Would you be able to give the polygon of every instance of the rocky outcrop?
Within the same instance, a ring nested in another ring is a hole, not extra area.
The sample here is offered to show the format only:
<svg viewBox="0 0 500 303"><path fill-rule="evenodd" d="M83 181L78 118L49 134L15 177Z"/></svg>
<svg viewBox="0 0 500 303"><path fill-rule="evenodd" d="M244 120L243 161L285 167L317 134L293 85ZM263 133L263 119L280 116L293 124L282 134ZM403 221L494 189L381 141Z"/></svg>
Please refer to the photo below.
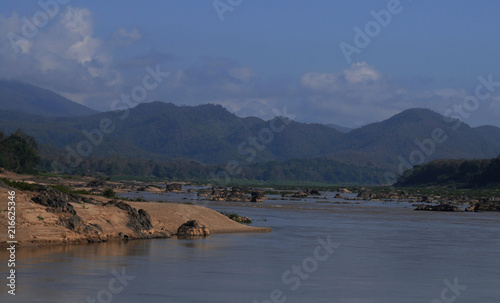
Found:
<svg viewBox="0 0 500 303"><path fill-rule="evenodd" d="M360 198L366 200L397 200L408 199L417 198L412 196L407 192L405 191L393 192L373 192L369 189L361 188L356 198Z"/></svg>
<svg viewBox="0 0 500 303"><path fill-rule="evenodd" d="M137 210L128 204L123 202L119 202L115 200L110 200L106 205L112 205L127 212L129 217L129 221L127 224L127 226L136 232L141 233L141 232L151 230L153 227L150 216L145 210L141 209Z"/></svg>
<svg viewBox="0 0 500 303"><path fill-rule="evenodd" d="M204 189L198 190L197 196L202 197L208 197L212 201L221 201L244 202L262 202L266 197L263 192L256 190L252 191L249 196L247 193L249 190L238 186L234 186L230 189L220 186L214 186L209 189Z"/></svg>
<svg viewBox="0 0 500 303"><path fill-rule="evenodd" d="M223 187L212 187L210 193L210 200L213 201L223 201L244 202L248 202L252 199L247 195L246 194L243 188L236 186L235 186L230 189L227 189Z"/></svg>
<svg viewBox="0 0 500 303"><path fill-rule="evenodd" d="M263 192L257 191L253 191L251 194L251 202L263 202L263 201L266 197Z"/></svg>
<svg viewBox="0 0 500 303"><path fill-rule="evenodd" d="M375 194L370 191L366 189L362 188L358 193L357 198L370 199L375 197Z"/></svg>
<svg viewBox="0 0 500 303"><path fill-rule="evenodd" d="M290 193L286 193L282 194L282 197L301 198L305 198L309 197L309 196L308 192L304 191L296 191L298 192Z"/></svg>
<svg viewBox="0 0 500 303"><path fill-rule="evenodd" d="M101 180L97 179L95 180L93 180L88 183L86 187L96 188L103 187L105 184L105 182Z"/></svg>
<svg viewBox="0 0 500 303"><path fill-rule="evenodd" d="M351 193L351 191L350 191L345 187L339 187L338 189L337 187L337 192L342 193Z"/></svg>
<svg viewBox="0 0 500 303"><path fill-rule="evenodd" d="M77 215L71 215L69 216L61 216L59 219L61 225L69 229L78 233L82 233L97 236L99 239L99 235L103 233L102 227L97 224L88 223L90 224L85 224L81 217ZM90 242L95 242L94 240Z"/></svg>
<svg viewBox="0 0 500 303"><path fill-rule="evenodd" d="M487 198L482 198L484 199L480 199L477 203L472 204L470 207L466 208L466 211L473 212L485 211L489 211L500 212L500 201L491 201L491 200Z"/></svg>
<svg viewBox="0 0 500 303"><path fill-rule="evenodd" d="M72 215L76 215L76 212L73 207L69 202L80 203L80 198L75 195L67 194L61 192L51 188L43 189L38 196L32 198L32 201L36 203L47 207L46 210L53 213L67 213Z"/></svg>
<svg viewBox="0 0 500 303"><path fill-rule="evenodd" d="M165 191L168 192L182 192L182 184L178 183L167 183L166 186Z"/></svg>
<svg viewBox="0 0 500 303"><path fill-rule="evenodd" d="M455 212L462 212L463 210L455 205L449 204L427 205L425 204L416 204L413 206L418 206L414 209L416 210L427 211L436 211Z"/></svg>
<svg viewBox="0 0 500 303"><path fill-rule="evenodd" d="M321 192L320 192L316 189L307 189L306 192L307 193L312 196L318 196L322 195Z"/></svg>
<svg viewBox="0 0 500 303"><path fill-rule="evenodd" d="M179 227L177 231L177 236L180 238L188 238L201 237L205 237L209 235L210 234L209 230L205 226L201 226L196 220L190 220L180 226Z"/></svg>
<svg viewBox="0 0 500 303"><path fill-rule="evenodd" d="M318 196L322 195L318 190L314 189L306 189L304 190L298 191L291 193L286 193L282 194L282 197L301 198L306 198L310 196Z"/></svg>
<svg viewBox="0 0 500 303"><path fill-rule="evenodd" d="M59 220L59 224L74 232L85 234L90 236L87 239L88 242L100 242L104 240L101 237L103 230L98 224L86 224L81 217L77 215L75 209L70 203L85 203L96 204L94 200L76 195L64 193L49 187L40 191L39 195L32 198L33 202L47 207L46 211L51 212L58 215Z"/></svg>

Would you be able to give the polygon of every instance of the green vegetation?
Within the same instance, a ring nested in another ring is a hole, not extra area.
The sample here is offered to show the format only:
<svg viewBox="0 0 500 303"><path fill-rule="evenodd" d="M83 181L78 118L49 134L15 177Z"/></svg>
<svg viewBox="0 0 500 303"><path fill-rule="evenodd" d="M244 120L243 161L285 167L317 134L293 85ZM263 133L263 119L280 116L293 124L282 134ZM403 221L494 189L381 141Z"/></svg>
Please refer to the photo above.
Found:
<svg viewBox="0 0 500 303"><path fill-rule="evenodd" d="M38 215L37 218L42 221L45 220L43 219L45 218L40 215Z"/></svg>
<svg viewBox="0 0 500 303"><path fill-rule="evenodd" d="M438 196L443 196L453 198L469 197L472 198L496 197L500 197L500 187L478 188L457 188L453 185L443 186L439 186L435 185L433 186L422 186L400 187L385 186L373 187L367 187L371 192L376 193L384 193L405 191L412 195L424 195L437 197ZM351 188L352 192L359 192L359 189Z"/></svg>
<svg viewBox="0 0 500 303"><path fill-rule="evenodd" d="M233 212L228 212L220 211L218 212L234 221L240 223L251 224L252 222L252 220L251 219L247 217L243 217Z"/></svg>
<svg viewBox="0 0 500 303"><path fill-rule="evenodd" d="M500 184L500 156L494 159L472 160L436 160L429 163L417 166L413 169L405 173L400 181L395 185L400 187L417 186L444 186L457 189L464 188L479 188L498 187Z"/></svg>
<svg viewBox="0 0 500 303"><path fill-rule="evenodd" d="M11 180L7 178L0 178L0 180L4 182L7 185L19 190L36 191L37 191L44 188L44 186L37 184L33 184L20 181L17 181Z"/></svg>
<svg viewBox="0 0 500 303"><path fill-rule="evenodd" d="M299 183L305 186L309 184L329 186L344 184L380 184L385 181L383 177L384 169L363 167L342 163L334 160L323 158L314 159L294 159L282 162L274 161L267 162L241 166L241 173L231 176L229 184L244 186L248 184L255 184L261 186L268 184L288 186ZM120 158L113 155L113 157L103 159L91 157L86 157L82 163L74 169L74 172L84 175L90 172L94 174L103 173L111 175L113 180L134 180L146 182L164 180L174 181L179 180L204 183L212 183L225 180L225 178L215 179L213 177L227 173L225 165L205 164L193 161L187 161L183 160L158 162L150 160ZM44 161L49 166L51 161Z"/></svg>
<svg viewBox="0 0 500 303"><path fill-rule="evenodd" d="M4 167L6 169L18 173L24 173L35 174L37 173L36 166L40 163L40 159L37 154L38 152L38 148L34 138L25 134L22 130L18 129L16 132L7 137L0 131L0 167Z"/></svg>
<svg viewBox="0 0 500 303"><path fill-rule="evenodd" d="M112 190L114 189L108 188L106 188L103 192L102 196L109 198L116 198L116 193Z"/></svg>
<svg viewBox="0 0 500 303"><path fill-rule="evenodd" d="M61 184L57 184L59 185L51 185L51 187L63 193L71 194L84 195L88 195L92 194L88 191L86 190L74 190L67 187Z"/></svg>
<svg viewBox="0 0 500 303"><path fill-rule="evenodd" d="M500 142L496 139L500 134L500 128L471 128L464 125L457 130L439 114L426 109L413 109L405 111L379 123L373 123L344 134L324 125L289 122L281 132L274 134L272 141L257 148L248 143L249 138L255 138L260 131L270 127L269 122L256 118L240 118L217 105L179 106L158 102L141 104L130 110L129 120L121 121L112 113L102 113L84 117L62 118L43 118L26 115L0 112L0 128L10 132L21 127L39 142L42 157L46 160L43 165L46 171L51 171L52 160L65 164L67 152L64 148L68 144L74 147L76 143L82 140L81 131L98 127L100 119L108 118L113 121L116 130L105 137L99 147L92 150L92 159L87 159L70 173L84 174L98 172L111 176L126 176L191 180L199 179L198 173L205 177L218 168L209 166L225 167L228 160L234 160L244 167L274 161L281 163L295 159L308 159L319 158L366 167L381 167L385 169L397 169L400 163L398 155L408 156L416 147L415 137L421 141L431 136L433 129L440 128L449 136L445 148L436 148L431 158L469 158L492 157L500 153ZM294 166L307 171L306 164L294 163L283 166L284 177L280 175L280 167L277 172L269 171L269 175L253 174L240 178L250 180L282 180L286 177L293 181L298 181ZM351 183L343 180L343 175L333 170L332 176L322 173L314 181ZM283 121L277 120L275 125L282 125ZM184 159L180 164L173 164L179 159ZM372 179L364 174L360 179ZM277 164L264 164L272 168ZM131 161L131 159L144 159L141 161ZM251 169L259 171L258 165Z"/></svg>
<svg viewBox="0 0 500 303"><path fill-rule="evenodd" d="M287 125L282 131L273 134L273 138L269 143L254 145L249 143L249 138L255 138L260 131L270 128L270 122L253 117L239 118L219 105L181 106L159 102L145 103L130 110L129 118L125 121L116 118L116 114L110 112L81 117L51 118L29 115L20 112L0 111L0 128L9 133L21 128L35 138L39 144L41 161L36 156L36 145L33 139L20 131L8 137L0 135L0 164L10 170L36 173L35 167L46 176L53 176L53 162L66 163L68 152L64 147L69 145L75 148L76 143L82 140L81 131L99 127L99 123L104 117L112 120L115 131L105 136L99 146L94 148L90 156L82 158L82 162L73 168L61 171L65 175L71 174L108 176L114 179L152 181L156 180L214 182L214 175L225 179L224 174L230 176L230 183L241 184L249 183L274 184L278 186L318 184L326 186L349 185L376 185L385 183L384 174L388 168L393 171L401 164L398 155L407 156L422 144L415 144L415 137L422 142L431 136L433 130L440 127L447 136L446 148L435 148L429 159L464 157L468 158L493 157L500 152L500 129L492 126L471 128L464 124L457 130L453 129L453 124L434 112L424 109L409 109L384 121L367 125L345 134L325 125L300 123L276 117L275 126ZM239 165L227 171L228 159ZM467 178L475 178L474 172L470 172ZM438 185L444 180L436 180Z"/></svg>

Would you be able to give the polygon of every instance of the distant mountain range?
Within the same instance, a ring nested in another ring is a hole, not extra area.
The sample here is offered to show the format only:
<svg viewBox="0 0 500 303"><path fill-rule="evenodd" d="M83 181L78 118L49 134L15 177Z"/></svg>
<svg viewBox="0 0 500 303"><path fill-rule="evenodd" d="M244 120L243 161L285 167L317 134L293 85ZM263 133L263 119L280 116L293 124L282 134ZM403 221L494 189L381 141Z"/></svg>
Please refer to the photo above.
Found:
<svg viewBox="0 0 500 303"><path fill-rule="evenodd" d="M18 110L27 113L51 117L64 116L83 116L98 113L96 111L65 98L49 90L43 89L23 82L8 80L0 80L0 110Z"/></svg>
<svg viewBox="0 0 500 303"><path fill-rule="evenodd" d="M255 117L239 118L219 105L179 106L161 102L153 102L139 105L130 110L126 116L123 112L92 113L86 116L60 117L62 112L48 108L46 117L10 110L0 111L0 129L6 133L10 133L20 128L36 139L38 143L62 150L68 145L74 150L91 147L91 155L102 157L118 156L126 158L149 159L160 161L181 159L192 160L204 163L224 165L232 160L242 165L297 159L328 159L365 167L375 167L396 171L400 168L408 168L407 163L418 164L436 159L465 159L494 158L500 154L500 128L492 126L471 127L463 123L455 130L456 121L448 121L441 115L426 109L409 109L381 122L373 123L345 133L326 125L301 123L278 117L268 122ZM103 123L105 128L114 130L100 136ZM72 102L59 96L58 102ZM46 96L50 97L51 92L40 90ZM437 131L439 142L435 142Z"/></svg>

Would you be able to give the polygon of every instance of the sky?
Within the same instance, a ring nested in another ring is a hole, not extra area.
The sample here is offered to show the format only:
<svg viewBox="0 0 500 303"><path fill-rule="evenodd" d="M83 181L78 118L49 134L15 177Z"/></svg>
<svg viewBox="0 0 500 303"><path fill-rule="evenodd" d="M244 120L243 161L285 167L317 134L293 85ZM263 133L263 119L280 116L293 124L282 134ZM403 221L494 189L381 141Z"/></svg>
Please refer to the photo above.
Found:
<svg viewBox="0 0 500 303"><path fill-rule="evenodd" d="M0 9L0 78L20 80L52 90L74 101L101 111L113 110L112 102L132 93L135 87L141 86L148 69L159 70L165 77L139 102L164 101L179 105L220 104L240 117L255 116L268 120L284 110L297 121L311 123L332 123L348 127L356 127L386 119L406 109L418 107L431 109L439 113L458 118L473 126L489 124L500 126L500 59L499 19L500 1L480 1L392 0L380 1L260 0L122 1L71 0L6 0Z"/></svg>

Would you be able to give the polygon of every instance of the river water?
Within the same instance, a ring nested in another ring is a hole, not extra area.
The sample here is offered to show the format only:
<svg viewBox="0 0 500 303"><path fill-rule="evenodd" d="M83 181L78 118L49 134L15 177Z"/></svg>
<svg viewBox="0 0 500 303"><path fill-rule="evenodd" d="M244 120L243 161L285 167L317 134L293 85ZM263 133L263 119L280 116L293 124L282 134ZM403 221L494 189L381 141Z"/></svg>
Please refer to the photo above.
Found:
<svg viewBox="0 0 500 303"><path fill-rule="evenodd" d="M112 242L100 244L17 249L17 292L15 297L7 294L6 285L0 296L0 302L279 302L380 303L445 302L500 303L500 213L454 213L413 211L410 202L357 202L361 204L338 204L343 200L333 199L333 193L328 193L327 199L283 200L267 200L262 204L200 201L192 194L142 194L146 199L186 202L205 205L215 210L232 211L254 219L253 225L273 227L272 233L212 235L208 238L193 240L164 239ZM7 260L6 254L2 251L0 258Z"/></svg>

